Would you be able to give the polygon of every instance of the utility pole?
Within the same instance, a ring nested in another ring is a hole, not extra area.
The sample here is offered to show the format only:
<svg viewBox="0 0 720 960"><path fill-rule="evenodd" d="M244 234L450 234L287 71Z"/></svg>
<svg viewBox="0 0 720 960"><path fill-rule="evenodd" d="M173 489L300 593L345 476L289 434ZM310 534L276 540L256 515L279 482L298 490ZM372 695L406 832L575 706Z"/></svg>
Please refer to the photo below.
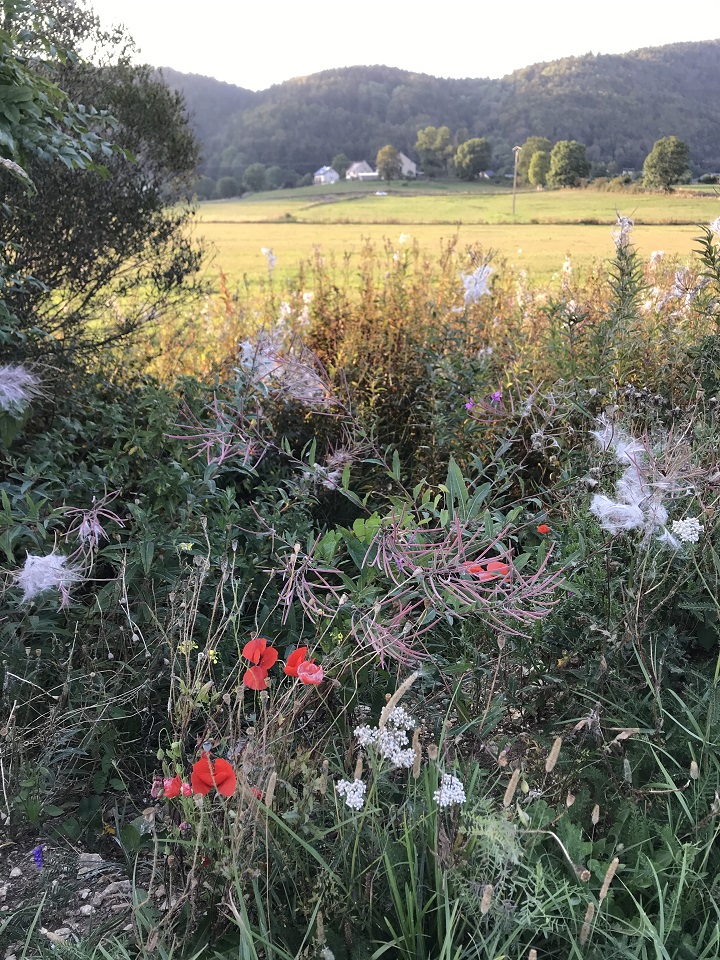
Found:
<svg viewBox="0 0 720 960"><path fill-rule="evenodd" d="M513 193L512 212L513 217L515 216L516 204L517 175L518 167L518 159L521 151L521 147L516 145L513 149L514 155Z"/></svg>

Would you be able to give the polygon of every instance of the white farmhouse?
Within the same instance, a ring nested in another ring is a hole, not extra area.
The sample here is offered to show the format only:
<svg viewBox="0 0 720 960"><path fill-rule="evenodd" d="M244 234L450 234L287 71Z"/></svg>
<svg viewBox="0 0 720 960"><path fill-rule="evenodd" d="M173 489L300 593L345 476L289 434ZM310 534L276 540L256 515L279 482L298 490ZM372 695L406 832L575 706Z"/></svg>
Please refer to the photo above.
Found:
<svg viewBox="0 0 720 960"><path fill-rule="evenodd" d="M358 180L363 178L364 174L366 179L368 174L372 175L374 172L371 166L364 160L363 161L355 162L350 165L347 170L345 176L346 180Z"/></svg>
<svg viewBox="0 0 720 960"><path fill-rule="evenodd" d="M313 178L313 184L329 184L338 182L340 178L336 170L330 166L323 166L314 173Z"/></svg>
<svg viewBox="0 0 720 960"><path fill-rule="evenodd" d="M404 153L400 152L400 157L402 165L401 173L401 177L407 179L417 177L417 165L410 159Z"/></svg>

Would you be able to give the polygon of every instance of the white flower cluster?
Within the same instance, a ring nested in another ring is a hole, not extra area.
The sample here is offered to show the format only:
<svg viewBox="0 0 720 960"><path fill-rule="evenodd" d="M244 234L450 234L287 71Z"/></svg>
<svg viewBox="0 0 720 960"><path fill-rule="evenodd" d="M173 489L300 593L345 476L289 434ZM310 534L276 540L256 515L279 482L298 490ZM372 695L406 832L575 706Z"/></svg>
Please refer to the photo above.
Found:
<svg viewBox="0 0 720 960"><path fill-rule="evenodd" d="M409 769L413 764L416 752L409 746L408 731L414 728L414 721L403 707L397 706L389 714L386 725L381 728L367 725L358 726L354 731L355 738L360 746L365 748L373 746L381 758L390 761L394 769Z"/></svg>
<svg viewBox="0 0 720 960"><path fill-rule="evenodd" d="M433 798L439 807L446 807L454 805L463 805L466 801L466 796L464 787L460 780L454 776L449 774L442 774L441 781L439 789L434 792Z"/></svg>
<svg viewBox="0 0 720 960"><path fill-rule="evenodd" d="M701 533L704 529L704 525L696 518L684 518L686 519L673 521L672 528L673 534L683 543L697 543Z"/></svg>
<svg viewBox="0 0 720 960"><path fill-rule="evenodd" d="M648 537L660 528L660 540L675 548L679 546L678 541L664 528L668 517L666 509L653 489L647 476L646 450L641 442L631 437L608 421L604 415L598 419L598 429L591 432L602 451L613 450L617 462L626 466L625 471L615 486L615 500L603 494L596 494L590 504L590 511L600 522L602 528L614 535L624 530L643 529Z"/></svg>
<svg viewBox="0 0 720 960"><path fill-rule="evenodd" d="M22 570L16 575L16 580L23 593L23 601L27 602L51 589L59 589L64 605L69 602L69 588L81 578L80 572L66 566L67 557L53 553L46 556L36 556L28 555Z"/></svg>
<svg viewBox="0 0 720 960"><path fill-rule="evenodd" d="M367 787L361 780L356 778L353 781L341 780L336 783L336 789L338 794L344 797L346 804L349 808L360 811L364 805Z"/></svg>
<svg viewBox="0 0 720 960"><path fill-rule="evenodd" d="M489 279L494 270L489 265L481 265L472 272L461 276L464 289L464 302L466 307L477 302L483 296L490 293L489 283Z"/></svg>
<svg viewBox="0 0 720 960"><path fill-rule="evenodd" d="M21 413L29 403L39 392L40 381L35 375L19 364L0 365L0 410L12 413Z"/></svg>
<svg viewBox="0 0 720 960"><path fill-rule="evenodd" d="M717 236L720 237L720 216L713 221L709 224L710 231Z"/></svg>

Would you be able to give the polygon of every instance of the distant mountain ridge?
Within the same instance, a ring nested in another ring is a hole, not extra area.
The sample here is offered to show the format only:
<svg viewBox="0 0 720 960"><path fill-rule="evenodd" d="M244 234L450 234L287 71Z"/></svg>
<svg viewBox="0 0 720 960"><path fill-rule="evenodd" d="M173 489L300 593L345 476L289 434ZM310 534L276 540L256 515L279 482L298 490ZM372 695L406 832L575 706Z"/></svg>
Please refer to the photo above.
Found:
<svg viewBox="0 0 720 960"><path fill-rule="evenodd" d="M373 160L379 148L389 142L413 158L418 128L446 125L458 141L480 135L492 140L497 167L510 163L512 146L530 135L547 136L550 140L575 139L586 144L590 161L638 170L656 139L674 134L689 143L694 169L720 171L720 39L642 49L619 55L588 55L528 66L500 79L444 79L384 66L353 66L298 78L255 92L208 78L166 69L161 71L170 85L182 91L205 151L204 170L211 176L231 175L250 163L259 162L304 174L343 153L353 160Z"/></svg>

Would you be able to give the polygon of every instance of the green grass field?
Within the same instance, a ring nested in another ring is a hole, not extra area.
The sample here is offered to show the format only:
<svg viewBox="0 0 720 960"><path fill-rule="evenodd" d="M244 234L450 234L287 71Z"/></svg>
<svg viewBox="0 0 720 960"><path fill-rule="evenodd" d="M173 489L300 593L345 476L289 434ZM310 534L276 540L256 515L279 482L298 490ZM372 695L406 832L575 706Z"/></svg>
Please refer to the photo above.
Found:
<svg viewBox="0 0 720 960"><path fill-rule="evenodd" d="M427 254L439 252L441 241L458 235L461 246L491 249L538 280L545 280L559 269L567 253L583 268L612 255L612 228L618 212L635 220L634 240L643 256L657 249L685 260L693 248L699 224L709 222L720 214L720 198L714 191L699 196L684 190L665 197L659 194L611 193L590 190L518 191L515 219L512 215L512 197L510 189L443 181L408 184L341 184L254 195L239 200L205 203L200 206L198 232L211 242L216 254L211 271L224 270L231 283L250 282L265 274L267 266L260 247L271 247L278 259L276 277L293 276L300 261L310 256L317 244L325 256L352 266L364 240L397 242L401 232L410 235ZM376 196L377 189L387 189L388 196Z"/></svg>

